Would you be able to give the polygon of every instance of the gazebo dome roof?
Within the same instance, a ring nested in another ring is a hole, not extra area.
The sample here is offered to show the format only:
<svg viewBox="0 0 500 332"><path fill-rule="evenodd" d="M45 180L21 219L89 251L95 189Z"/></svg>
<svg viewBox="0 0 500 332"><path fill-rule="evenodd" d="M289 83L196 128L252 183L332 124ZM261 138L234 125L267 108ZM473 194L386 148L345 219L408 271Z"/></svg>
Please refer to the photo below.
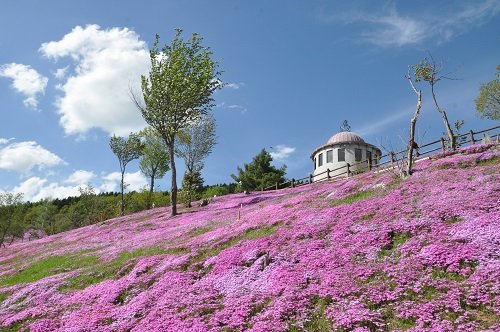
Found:
<svg viewBox="0 0 500 332"><path fill-rule="evenodd" d="M365 141L358 135L356 133L343 131L345 132L340 132L334 135L328 140L327 144L348 143L365 143Z"/></svg>

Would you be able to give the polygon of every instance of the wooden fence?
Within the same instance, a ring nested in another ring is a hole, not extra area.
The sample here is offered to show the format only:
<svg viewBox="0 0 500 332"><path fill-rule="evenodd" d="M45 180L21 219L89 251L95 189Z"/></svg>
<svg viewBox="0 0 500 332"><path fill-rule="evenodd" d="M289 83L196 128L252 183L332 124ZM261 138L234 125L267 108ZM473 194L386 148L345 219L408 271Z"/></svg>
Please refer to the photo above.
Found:
<svg viewBox="0 0 500 332"><path fill-rule="evenodd" d="M333 169L328 169L315 175L311 174L302 178L296 179L292 179L282 183L276 183L270 187L261 188L262 191L277 190L291 187L295 187L322 181L348 177L357 174L357 172L352 172L351 169L359 169L355 166L363 166L368 170L377 169L377 170L395 167L406 159L407 148L397 152L390 152L375 159L368 159L357 163L351 164L347 163L343 166ZM492 134L487 137L492 141L500 143L500 134L493 132L500 130L500 126L489 128L475 132L472 130L466 133L460 135L454 136L456 147L460 147L469 143L474 144L485 139L487 134ZM415 151L415 155L417 158L431 154L439 151L443 153L450 149L449 139L442 138L419 146ZM483 138L478 138L478 134L483 134ZM316 181L315 178L321 178Z"/></svg>

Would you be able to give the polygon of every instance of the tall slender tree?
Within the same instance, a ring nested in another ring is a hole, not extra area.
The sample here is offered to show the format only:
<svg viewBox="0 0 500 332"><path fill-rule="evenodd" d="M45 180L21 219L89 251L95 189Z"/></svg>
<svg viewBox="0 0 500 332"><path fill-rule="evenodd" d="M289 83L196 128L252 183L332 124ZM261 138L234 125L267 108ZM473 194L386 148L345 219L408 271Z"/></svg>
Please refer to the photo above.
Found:
<svg viewBox="0 0 500 332"><path fill-rule="evenodd" d="M175 37L170 44L166 45L160 50L159 45L159 35L156 36L154 45L150 52L151 69L148 76L141 76L141 84L143 101L132 92L132 99L147 123L159 133L167 145L170 158L170 166L172 174L171 191L172 215L177 215L177 195L178 189L177 184L175 158L175 144L178 133L205 114L213 107L213 100L212 95L215 90L221 87L217 62L212 59L211 49L202 45L203 39L197 34L193 34L189 40L182 39L182 29L177 29Z"/></svg>
<svg viewBox="0 0 500 332"><path fill-rule="evenodd" d="M414 66L415 70L415 74L416 82L420 81L424 81L428 82L431 88L431 94L437 110L441 115L445 126L450 146L452 150L455 148L455 143L454 134L449 122L446 111L441 107L437 101L435 90L435 86L440 80L445 79L451 79L441 74L441 66L438 66L432 57L430 61L426 58L418 64Z"/></svg>
<svg viewBox="0 0 500 332"><path fill-rule="evenodd" d="M212 151L216 143L216 123L214 117L210 115L205 115L185 129L179 132L176 148L177 155L184 160L188 173L200 172L204 165L203 161Z"/></svg>
<svg viewBox="0 0 500 332"><path fill-rule="evenodd" d="M421 109L422 105L422 94L421 90L417 90L414 82L415 78L415 73L411 74L411 68L415 66L411 66L408 71L405 77L408 81L414 93L416 94L417 98L416 108L413 116L410 122L409 140L408 144L406 165L402 171L402 177L406 177L412 175L413 159L413 153L414 149L418 147L415 141L415 131L416 123L420 114Z"/></svg>
<svg viewBox="0 0 500 332"><path fill-rule="evenodd" d="M142 155L142 150L143 146L137 134L131 133L127 139L122 137L118 137L114 135L110 139L110 147L113 152L117 157L119 162L121 174L121 180L120 184L121 194L121 214L124 215L124 188L125 190L124 176L127 164L131 161L138 158Z"/></svg>
<svg viewBox="0 0 500 332"><path fill-rule="evenodd" d="M149 178L150 185L147 204L150 209L152 205L152 196L154 191L155 179L162 179L169 169L169 156L167 152L167 148L163 140L152 127L147 127L138 133L141 138L144 146L143 153L139 166L142 173Z"/></svg>

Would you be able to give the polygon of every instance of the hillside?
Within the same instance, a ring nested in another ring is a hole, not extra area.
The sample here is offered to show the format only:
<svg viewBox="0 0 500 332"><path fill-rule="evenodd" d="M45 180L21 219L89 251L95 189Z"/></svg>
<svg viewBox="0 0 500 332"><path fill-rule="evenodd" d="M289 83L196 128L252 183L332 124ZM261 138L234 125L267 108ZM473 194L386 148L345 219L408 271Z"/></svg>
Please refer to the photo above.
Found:
<svg viewBox="0 0 500 332"><path fill-rule="evenodd" d="M0 324L6 332L27 329L31 331L425 331L498 331L500 327L500 149L489 146L471 146L456 154L419 162L414 176L403 182L390 171L364 174L334 182L325 182L277 191L216 197L208 206L186 210L172 219L165 208L151 210L40 239L32 242L16 244L0 250Z"/></svg>

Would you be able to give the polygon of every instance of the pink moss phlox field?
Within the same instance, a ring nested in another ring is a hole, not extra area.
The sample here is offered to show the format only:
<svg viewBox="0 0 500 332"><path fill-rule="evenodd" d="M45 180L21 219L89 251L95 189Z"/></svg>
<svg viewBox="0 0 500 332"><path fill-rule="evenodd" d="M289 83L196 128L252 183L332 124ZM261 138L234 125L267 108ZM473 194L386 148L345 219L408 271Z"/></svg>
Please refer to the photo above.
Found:
<svg viewBox="0 0 500 332"><path fill-rule="evenodd" d="M493 145L474 145L455 152L418 161L413 177L403 181L389 171L365 173L350 178L275 191L215 197L208 206L182 210L180 215L170 218L168 209L159 208L115 219L30 242L18 243L0 250L0 327L33 331L318 331L324 329L334 331L498 331L500 327L500 212L499 149ZM34 264L56 256L69 258L76 263L58 269L52 267L48 276L29 282L4 282Z"/></svg>

